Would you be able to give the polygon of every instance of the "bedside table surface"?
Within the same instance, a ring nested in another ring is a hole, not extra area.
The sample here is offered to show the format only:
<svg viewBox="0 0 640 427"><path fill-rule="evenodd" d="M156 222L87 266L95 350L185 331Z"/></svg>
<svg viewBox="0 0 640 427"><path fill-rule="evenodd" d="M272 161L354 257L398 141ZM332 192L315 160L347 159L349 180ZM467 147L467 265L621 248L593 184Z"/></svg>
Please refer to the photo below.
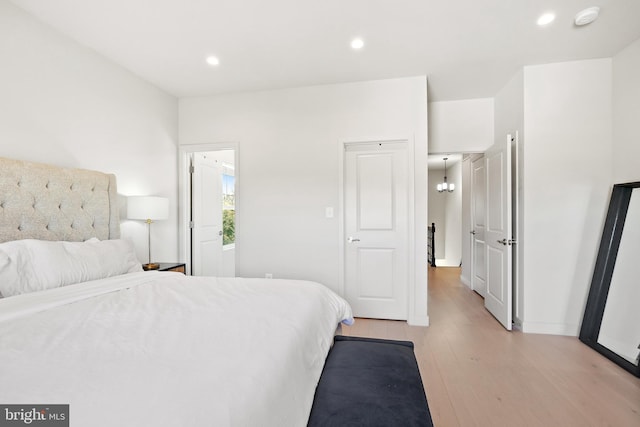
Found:
<svg viewBox="0 0 640 427"><path fill-rule="evenodd" d="M178 269L182 267L183 270L185 267L185 263L180 263L172 262L174 263L163 262L159 262L159 268L155 270L145 270L148 271L166 271Z"/></svg>

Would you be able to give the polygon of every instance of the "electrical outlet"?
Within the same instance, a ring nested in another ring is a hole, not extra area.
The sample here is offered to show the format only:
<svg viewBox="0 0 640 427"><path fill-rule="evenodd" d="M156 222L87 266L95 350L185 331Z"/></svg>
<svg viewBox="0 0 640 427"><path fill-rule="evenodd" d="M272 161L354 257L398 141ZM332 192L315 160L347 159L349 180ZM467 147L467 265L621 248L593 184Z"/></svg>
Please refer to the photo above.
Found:
<svg viewBox="0 0 640 427"><path fill-rule="evenodd" d="M273 279L273 274L271 273L265 273L265 278L268 279Z"/></svg>

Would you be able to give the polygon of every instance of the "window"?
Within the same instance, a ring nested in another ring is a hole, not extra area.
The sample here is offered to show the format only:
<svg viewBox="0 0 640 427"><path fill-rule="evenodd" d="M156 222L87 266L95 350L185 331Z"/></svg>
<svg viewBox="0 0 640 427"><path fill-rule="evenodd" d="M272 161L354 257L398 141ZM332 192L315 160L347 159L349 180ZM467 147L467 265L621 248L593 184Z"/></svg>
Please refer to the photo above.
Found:
<svg viewBox="0 0 640 427"><path fill-rule="evenodd" d="M223 202L223 245L235 244L235 179L233 167L231 165L223 164L222 184L223 188L222 192Z"/></svg>

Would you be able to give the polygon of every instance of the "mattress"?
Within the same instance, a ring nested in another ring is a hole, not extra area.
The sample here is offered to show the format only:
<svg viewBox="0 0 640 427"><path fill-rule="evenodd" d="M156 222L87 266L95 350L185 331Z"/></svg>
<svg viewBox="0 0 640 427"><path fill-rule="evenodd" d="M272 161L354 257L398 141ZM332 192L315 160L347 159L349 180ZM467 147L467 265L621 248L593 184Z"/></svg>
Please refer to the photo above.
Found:
<svg viewBox="0 0 640 427"><path fill-rule="evenodd" d="M307 422L315 390L338 323L352 321L351 309L343 299L322 285L307 281L197 277L170 272L139 272L0 299L0 401L4 404L69 404L71 426L304 426Z"/></svg>

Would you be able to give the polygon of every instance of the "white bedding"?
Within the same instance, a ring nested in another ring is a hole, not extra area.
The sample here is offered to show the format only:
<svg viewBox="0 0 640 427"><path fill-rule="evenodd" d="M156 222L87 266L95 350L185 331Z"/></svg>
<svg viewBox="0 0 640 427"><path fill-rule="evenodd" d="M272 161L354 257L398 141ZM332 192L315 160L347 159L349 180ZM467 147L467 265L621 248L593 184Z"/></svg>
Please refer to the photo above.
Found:
<svg viewBox="0 0 640 427"><path fill-rule="evenodd" d="M351 309L345 301L322 285L304 281L186 277L179 273L141 272L6 298L0 300L0 404L70 404L70 425L86 427L101 426L275 426L306 426L316 386L338 322L351 320Z"/></svg>

